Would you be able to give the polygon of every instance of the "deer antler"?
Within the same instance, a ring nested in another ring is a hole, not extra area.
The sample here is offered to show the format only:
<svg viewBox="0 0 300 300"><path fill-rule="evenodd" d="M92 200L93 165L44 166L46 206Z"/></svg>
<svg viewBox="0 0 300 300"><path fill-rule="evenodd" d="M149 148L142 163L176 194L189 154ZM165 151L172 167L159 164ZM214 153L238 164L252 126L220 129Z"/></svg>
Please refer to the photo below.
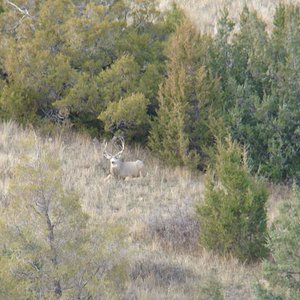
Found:
<svg viewBox="0 0 300 300"><path fill-rule="evenodd" d="M103 155L105 158L110 160L112 157L112 155L108 154L106 150L107 146L107 142L105 142L104 150L103 151Z"/></svg>
<svg viewBox="0 0 300 300"><path fill-rule="evenodd" d="M117 138L119 141L120 139L121 145L121 150L115 154L114 155L112 154L108 154L106 149L107 147L107 142L105 142L105 144L103 152L103 156L107 159L111 159L112 157L119 158L123 152L125 148L125 141L123 137L115 138L115 136L112 140L112 142L113 142L115 146L117 146L116 143Z"/></svg>
<svg viewBox="0 0 300 300"><path fill-rule="evenodd" d="M125 141L123 137L119 137L119 139L121 143L121 152L120 150L117 154L113 155L116 157L120 157L123 152L125 148Z"/></svg>

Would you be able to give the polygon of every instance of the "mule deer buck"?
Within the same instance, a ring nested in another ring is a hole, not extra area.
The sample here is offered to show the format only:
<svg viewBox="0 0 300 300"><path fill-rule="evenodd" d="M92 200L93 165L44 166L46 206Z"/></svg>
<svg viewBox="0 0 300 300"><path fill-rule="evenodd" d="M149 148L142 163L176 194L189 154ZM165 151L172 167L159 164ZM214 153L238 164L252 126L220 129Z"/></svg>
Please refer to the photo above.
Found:
<svg viewBox="0 0 300 300"><path fill-rule="evenodd" d="M107 146L107 141L105 144L103 155L106 159L110 160L110 174L106 177L105 181L112 177L117 178L126 179L136 177L141 177L146 175L145 173L145 169L144 164L141 160L131 161L123 161L121 157L125 147L125 143L124 138L118 138L121 142L121 150L117 153L113 155L112 154L108 154L106 150Z"/></svg>

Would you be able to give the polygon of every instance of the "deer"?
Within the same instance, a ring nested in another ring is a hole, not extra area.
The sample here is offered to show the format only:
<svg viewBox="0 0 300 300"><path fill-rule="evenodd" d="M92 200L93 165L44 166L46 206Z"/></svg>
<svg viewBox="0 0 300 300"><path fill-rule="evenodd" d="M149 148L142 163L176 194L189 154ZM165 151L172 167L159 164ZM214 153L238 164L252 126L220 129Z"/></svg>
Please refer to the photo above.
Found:
<svg viewBox="0 0 300 300"><path fill-rule="evenodd" d="M106 159L110 160L110 174L104 179L107 180L111 178L126 179L139 177L143 177L147 174L145 174L145 169L143 161L139 160L133 161L124 161L121 157L123 152L125 148L125 141L123 137L120 137L119 139L121 143L121 150L117 153L113 155L112 154L108 154L106 149L107 147L107 142L105 142L105 146L103 151L103 155Z"/></svg>

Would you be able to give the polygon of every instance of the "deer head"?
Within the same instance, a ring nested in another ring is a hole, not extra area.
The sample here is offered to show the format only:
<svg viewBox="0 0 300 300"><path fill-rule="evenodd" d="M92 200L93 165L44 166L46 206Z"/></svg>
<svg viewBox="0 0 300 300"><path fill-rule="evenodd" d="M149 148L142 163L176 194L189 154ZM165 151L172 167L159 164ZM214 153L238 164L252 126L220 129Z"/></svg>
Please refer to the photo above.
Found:
<svg viewBox="0 0 300 300"><path fill-rule="evenodd" d="M106 149L107 149L107 143L106 141L105 146L103 151L103 155L106 159L110 160L110 174L107 178L107 179L111 177L111 176L124 179L130 177L136 177L143 176L145 175L143 162L139 160L135 161L123 161L121 158L123 152L125 148L125 141L123 137L117 138L120 142L119 148L121 145L120 151L119 151L115 154L109 154ZM113 139L114 144L116 144L116 138Z"/></svg>

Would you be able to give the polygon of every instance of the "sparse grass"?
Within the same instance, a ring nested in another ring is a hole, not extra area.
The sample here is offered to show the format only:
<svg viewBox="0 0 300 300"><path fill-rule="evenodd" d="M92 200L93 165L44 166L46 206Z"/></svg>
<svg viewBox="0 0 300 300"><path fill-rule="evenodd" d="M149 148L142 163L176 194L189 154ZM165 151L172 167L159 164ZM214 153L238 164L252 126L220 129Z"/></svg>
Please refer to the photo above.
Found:
<svg viewBox="0 0 300 300"><path fill-rule="evenodd" d="M198 244L198 225L194 213L195 202L201 200L203 193L203 183L202 176L196 176L185 170L179 169L171 169L162 165L160 161L152 157L149 152L139 147L126 148L125 159L134 159L138 158L144 160L148 172L147 177L128 181L116 180L104 181L109 169L108 161L102 157L103 144L93 143L90 138L72 134L67 134L56 138L43 138L43 142L55 152L61 161L64 175L64 187L79 191L82 207L91 216L91 222L102 225L109 222L121 223L127 227L131 258L130 282L124 299L222 299L222 294L225 299L254 299L253 282L260 274L260 265L243 265L233 258L225 258L216 256L200 248ZM11 175L10 171L23 155L35 155L34 150L29 145L36 138L32 130L19 128L14 122L0 123L0 206L5 204L8 186ZM273 191L269 205L269 215L273 218L277 213L277 204L280 200L278 190L288 192L287 188L278 188L274 186L269 188Z"/></svg>
<svg viewBox="0 0 300 300"><path fill-rule="evenodd" d="M175 0L175 1L187 14L200 29L206 31L214 32L216 23L221 12L224 7L228 8L230 13L230 17L234 20L238 20L240 14L244 6L247 5L251 9L257 10L259 14L262 18L266 22L268 27L270 28L272 24L272 20L275 10L276 6L280 3L299 3L299 0L213 0L215 1L207 0ZM162 8L166 7L174 1L174 0L160 0L160 4Z"/></svg>

